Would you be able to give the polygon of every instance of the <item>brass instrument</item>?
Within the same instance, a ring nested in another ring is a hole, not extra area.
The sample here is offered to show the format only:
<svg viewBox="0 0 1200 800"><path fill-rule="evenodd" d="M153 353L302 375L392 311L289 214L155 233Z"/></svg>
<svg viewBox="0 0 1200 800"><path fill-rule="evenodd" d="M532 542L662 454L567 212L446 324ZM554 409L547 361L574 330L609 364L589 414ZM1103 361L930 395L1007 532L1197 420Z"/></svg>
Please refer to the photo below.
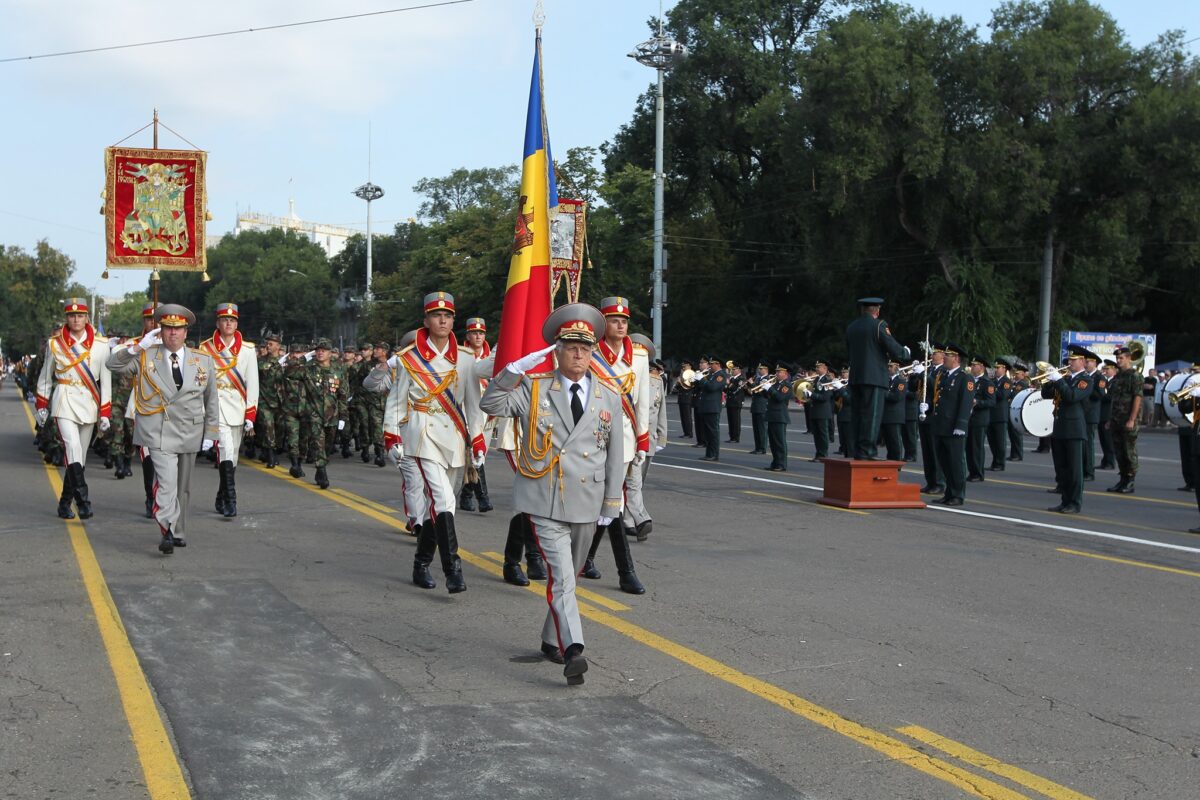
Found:
<svg viewBox="0 0 1200 800"><path fill-rule="evenodd" d="M681 388L688 390L693 388L694 382L704 377L709 373L709 369L698 371L688 369L682 371L678 379Z"/></svg>
<svg viewBox="0 0 1200 800"><path fill-rule="evenodd" d="M734 362L731 360L727 360L727 362L725 362L725 368L727 371L732 370L734 366Z"/></svg>
<svg viewBox="0 0 1200 800"><path fill-rule="evenodd" d="M807 378L799 378L792 382L791 386L794 397L803 399L807 399L811 397L813 393L815 384L813 379Z"/></svg>
<svg viewBox="0 0 1200 800"><path fill-rule="evenodd" d="M1070 368L1066 366L1055 369L1049 362L1042 361L1035 362L1038 372L1038 374L1029 378L1031 386L1036 385L1040 385L1048 381L1051 374L1067 375Z"/></svg>
<svg viewBox="0 0 1200 800"><path fill-rule="evenodd" d="M1190 396L1191 392L1200 386L1200 374L1193 374L1187 379L1179 391L1167 393L1167 400L1170 404L1178 406L1184 399Z"/></svg>
<svg viewBox="0 0 1200 800"><path fill-rule="evenodd" d="M1146 353L1145 346L1141 341L1135 340L1131 340L1125 344L1130 351L1130 356L1133 368L1138 372L1141 373L1144 367Z"/></svg>
<svg viewBox="0 0 1200 800"><path fill-rule="evenodd" d="M777 381L776 377L773 376L765 380L761 381L746 389L747 394L756 394L764 391L774 385Z"/></svg>

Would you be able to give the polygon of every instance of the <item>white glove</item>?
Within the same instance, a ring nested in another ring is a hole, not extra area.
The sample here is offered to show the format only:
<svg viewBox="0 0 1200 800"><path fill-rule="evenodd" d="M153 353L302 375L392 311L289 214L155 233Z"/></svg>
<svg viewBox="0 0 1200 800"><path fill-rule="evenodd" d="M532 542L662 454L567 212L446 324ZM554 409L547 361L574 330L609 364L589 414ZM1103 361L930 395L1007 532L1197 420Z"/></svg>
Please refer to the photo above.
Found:
<svg viewBox="0 0 1200 800"><path fill-rule="evenodd" d="M389 457L399 466L400 462L403 458L404 452L402 444L393 444L389 450Z"/></svg>
<svg viewBox="0 0 1200 800"><path fill-rule="evenodd" d="M659 451L660 452L666 448L666 446L664 445L656 445L655 447L655 451L656 455Z"/></svg>
<svg viewBox="0 0 1200 800"><path fill-rule="evenodd" d="M306 362L312 360L315 355L315 350L310 350L304 354L304 359Z"/></svg>
<svg viewBox="0 0 1200 800"><path fill-rule="evenodd" d="M1061 373L1057 371L1051 371L1046 376L1048 380L1053 381L1057 381L1062 380L1063 377Z"/></svg>
<svg viewBox="0 0 1200 800"><path fill-rule="evenodd" d="M344 429L345 425L345 420L338 420L337 425L337 429L338 431L342 431Z"/></svg>
<svg viewBox="0 0 1200 800"><path fill-rule="evenodd" d="M1196 386L1198 387L1192 389L1189 394L1191 398L1200 398L1200 386Z"/></svg>
<svg viewBox="0 0 1200 800"><path fill-rule="evenodd" d="M98 421L98 426L101 433L106 433L111 427L111 423L110 418L106 417L100 417Z"/></svg>
<svg viewBox="0 0 1200 800"><path fill-rule="evenodd" d="M925 370L925 366L921 363L917 361L914 361L911 370L911 374L922 374Z"/></svg>
<svg viewBox="0 0 1200 800"><path fill-rule="evenodd" d="M277 359L277 363L281 366L284 366L290 357L286 354Z"/></svg>
<svg viewBox="0 0 1200 800"><path fill-rule="evenodd" d="M543 349L527 355L507 365L506 369L514 374L523 375L529 370L539 365L544 359L546 355L555 349L555 345L551 345Z"/></svg>
<svg viewBox="0 0 1200 800"><path fill-rule="evenodd" d="M44 425L48 419L49 413L49 408L43 408L41 409L36 409L35 414L39 425Z"/></svg>
<svg viewBox="0 0 1200 800"><path fill-rule="evenodd" d="M966 431L959 429L953 429L953 436L958 437L966 436Z"/></svg>
<svg viewBox="0 0 1200 800"><path fill-rule="evenodd" d="M607 527L614 521L614 517L600 516L597 521L597 527Z"/></svg>
<svg viewBox="0 0 1200 800"><path fill-rule="evenodd" d="M244 432L248 434L254 432L255 423L247 419L244 424Z"/></svg>
<svg viewBox="0 0 1200 800"><path fill-rule="evenodd" d="M631 464L635 467L640 467L644 462L646 457L646 453L642 451L637 451L634 456Z"/></svg>
<svg viewBox="0 0 1200 800"><path fill-rule="evenodd" d="M206 438L202 440L201 452L207 451L215 447L216 443L217 442L213 439Z"/></svg>
<svg viewBox="0 0 1200 800"><path fill-rule="evenodd" d="M145 334L139 341L137 346L140 350L144 350L154 345L161 343L161 328L156 327Z"/></svg>
<svg viewBox="0 0 1200 800"><path fill-rule="evenodd" d="M471 462L474 467L478 469L480 467L484 466L486 459L486 454L481 454L477 455L473 455L471 458Z"/></svg>
<svg viewBox="0 0 1200 800"><path fill-rule="evenodd" d="M387 359L387 361L376 365L376 369L384 369L385 367L393 369L400 367L400 360L398 356L394 355Z"/></svg>
<svg viewBox="0 0 1200 800"><path fill-rule="evenodd" d="M919 409L921 413L926 413L930 410L930 405L925 402L919 403Z"/></svg>

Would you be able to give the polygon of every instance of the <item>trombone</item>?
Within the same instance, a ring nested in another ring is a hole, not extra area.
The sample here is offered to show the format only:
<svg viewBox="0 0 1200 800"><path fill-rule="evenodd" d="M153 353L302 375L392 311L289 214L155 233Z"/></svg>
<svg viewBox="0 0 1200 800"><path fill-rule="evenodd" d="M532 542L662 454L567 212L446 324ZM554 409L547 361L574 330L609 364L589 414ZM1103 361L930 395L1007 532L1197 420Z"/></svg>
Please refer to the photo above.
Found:
<svg viewBox="0 0 1200 800"><path fill-rule="evenodd" d="M777 382L777 377L772 376L764 380L759 382L746 389L747 394L755 394L760 393L771 387Z"/></svg>
<svg viewBox="0 0 1200 800"><path fill-rule="evenodd" d="M1070 370L1069 366L1054 368L1050 363L1043 361L1037 361L1036 364L1039 374L1029 378L1031 385L1040 385L1049 380L1051 374L1057 374L1065 376Z"/></svg>

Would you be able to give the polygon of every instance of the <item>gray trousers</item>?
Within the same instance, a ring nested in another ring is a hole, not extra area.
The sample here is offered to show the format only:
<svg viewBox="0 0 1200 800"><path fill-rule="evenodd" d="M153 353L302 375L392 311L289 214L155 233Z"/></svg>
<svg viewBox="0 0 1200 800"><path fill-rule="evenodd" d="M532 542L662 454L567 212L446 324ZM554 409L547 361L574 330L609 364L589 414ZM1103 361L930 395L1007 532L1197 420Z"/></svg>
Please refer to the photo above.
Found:
<svg viewBox="0 0 1200 800"><path fill-rule="evenodd" d="M530 514L529 518L535 542L543 557L547 574L546 596L549 608L541 634L542 641L563 651L573 644L584 644L579 610L575 592L577 575L582 568L597 528L595 521L584 523L566 523Z"/></svg>
<svg viewBox="0 0 1200 800"><path fill-rule="evenodd" d="M639 467L634 467L632 462L627 465L624 489L624 507L622 518L624 524L633 527L651 518L644 504L643 491L644 478L649 467L650 457L648 456Z"/></svg>
<svg viewBox="0 0 1200 800"><path fill-rule="evenodd" d="M171 531L173 536L182 538L185 531L188 507L190 500L190 483L196 457L196 453L168 453L158 450L148 449L155 471L154 498L153 513L161 532Z"/></svg>

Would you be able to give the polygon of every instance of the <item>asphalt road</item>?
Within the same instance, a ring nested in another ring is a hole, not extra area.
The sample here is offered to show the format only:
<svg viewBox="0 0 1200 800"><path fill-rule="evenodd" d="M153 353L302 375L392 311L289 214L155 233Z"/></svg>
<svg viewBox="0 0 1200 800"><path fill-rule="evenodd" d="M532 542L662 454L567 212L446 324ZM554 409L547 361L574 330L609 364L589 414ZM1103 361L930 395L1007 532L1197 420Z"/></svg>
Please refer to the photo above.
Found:
<svg viewBox="0 0 1200 800"><path fill-rule="evenodd" d="M238 472L240 516L227 521L212 512L216 470L196 470L189 546L166 559L157 553L154 524L141 517L141 479L116 480L95 464L87 469L96 517L66 525L54 516L56 487L31 445L29 416L13 390L0 393L0 711L0 797L393 798L523 797L654 798L1192 798L1200 784L1200 696L1197 687L1200 538L1182 532L1200 522L1193 496L1175 491L1181 481L1174 435L1144 434L1137 495L1108 495L1113 473L1099 472L1079 516L1051 515L1049 456L1035 455L969 488L964 509L852 512L820 506L821 465L809 463L811 439L792 426L789 472L766 473L767 457L750 456L749 414L741 444L723 444L720 464L706 464L677 433L651 469L646 500L656 522L649 541L632 546L647 595L621 594L607 544L600 551L601 581L584 581L584 626L592 668L583 687L567 688L560 669L536 656L545 599L501 582L497 562L509 516L509 469L500 457L487 462L496 513L458 515L468 592L422 591L408 583L414 540L402 532L396 470L335 459L328 491L260 466L244 465Z"/></svg>

